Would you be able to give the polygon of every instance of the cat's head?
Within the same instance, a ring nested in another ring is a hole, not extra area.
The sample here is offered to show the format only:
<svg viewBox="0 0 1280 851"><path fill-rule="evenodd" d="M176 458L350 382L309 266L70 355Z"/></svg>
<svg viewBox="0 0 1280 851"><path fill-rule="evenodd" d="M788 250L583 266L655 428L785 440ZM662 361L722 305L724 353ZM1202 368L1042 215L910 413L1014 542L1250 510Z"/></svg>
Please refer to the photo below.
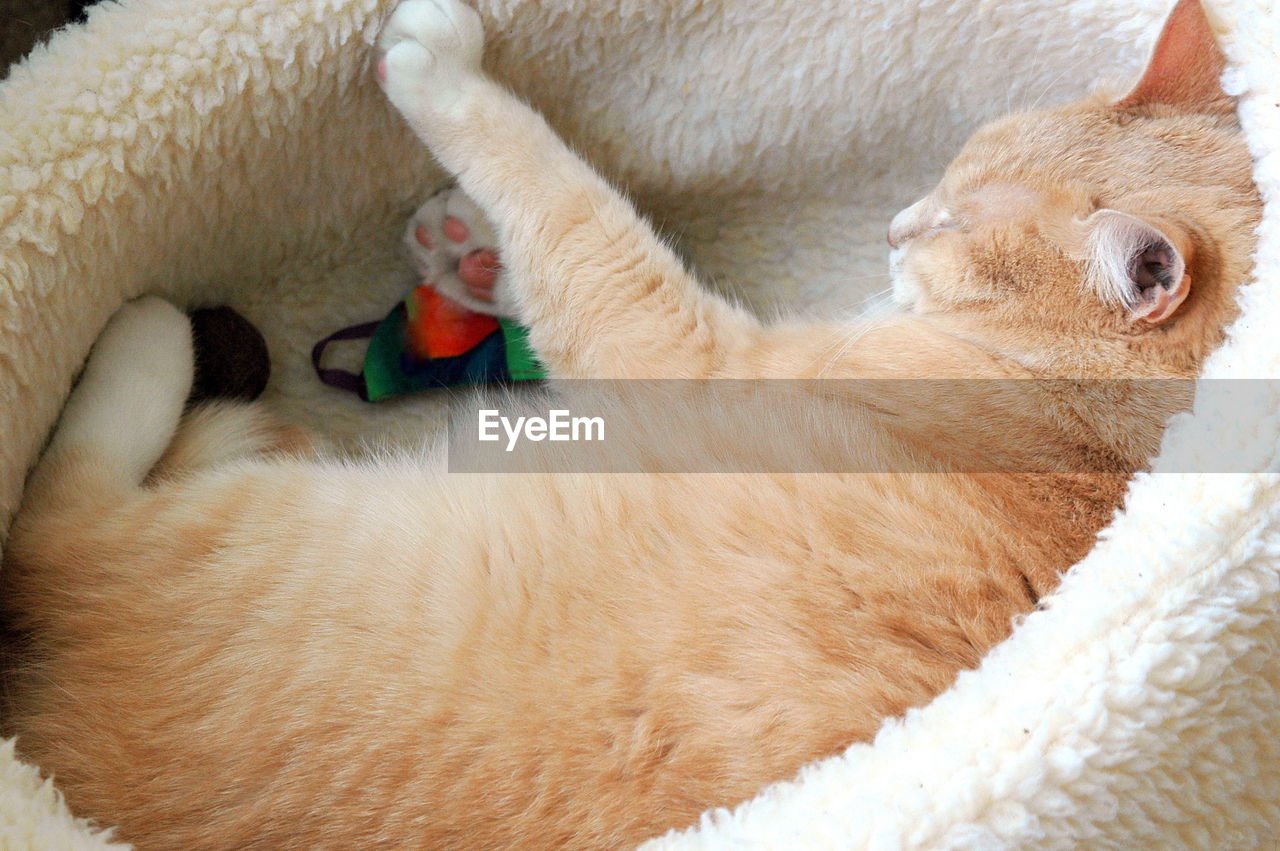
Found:
<svg viewBox="0 0 1280 851"><path fill-rule="evenodd" d="M1098 95L1066 107L1015 115L983 127L971 138L933 192L895 217L888 237L895 249L895 299L918 313L958 316L1003 334L1013 349L1050 367L1068 365L1086 344L1131 352L1156 368L1191 373L1216 343L1235 310L1235 289L1246 275L1261 205L1251 179L1250 158L1235 117L1234 103L1218 85L1224 62L1198 0L1181 0L1166 24L1146 72L1134 90L1119 100Z"/></svg>

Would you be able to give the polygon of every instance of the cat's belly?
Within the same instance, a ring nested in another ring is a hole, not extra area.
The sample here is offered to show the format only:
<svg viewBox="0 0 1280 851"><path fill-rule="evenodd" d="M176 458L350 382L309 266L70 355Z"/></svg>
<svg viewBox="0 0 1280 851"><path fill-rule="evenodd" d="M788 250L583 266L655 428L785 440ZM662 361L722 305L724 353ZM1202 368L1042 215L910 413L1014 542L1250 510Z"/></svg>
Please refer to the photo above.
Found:
<svg viewBox="0 0 1280 851"><path fill-rule="evenodd" d="M121 826L121 837L148 846L436 844L618 845L689 823L708 806L732 805L820 756L872 735L883 719L930 698L1008 632L1011 616L1032 607L1023 586L993 570L997 527L973 508L956 509L941 477L741 476L451 476L406 461L399 470L278 468L218 478L125 524L131 545L98 550L108 565L76 604L83 631L55 649L15 722L25 752L58 775L75 811ZM976 533L988 536L981 558L962 546Z"/></svg>

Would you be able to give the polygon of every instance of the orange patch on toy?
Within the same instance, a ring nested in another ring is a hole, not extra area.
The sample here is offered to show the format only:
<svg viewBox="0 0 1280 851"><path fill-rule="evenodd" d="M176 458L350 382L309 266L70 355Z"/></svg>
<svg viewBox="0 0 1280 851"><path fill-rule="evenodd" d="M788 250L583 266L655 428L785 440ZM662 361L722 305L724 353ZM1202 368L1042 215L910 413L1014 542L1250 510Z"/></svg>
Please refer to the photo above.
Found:
<svg viewBox="0 0 1280 851"><path fill-rule="evenodd" d="M406 300L408 347L413 356L421 359L453 357L466 353L500 327L495 317L474 312L442 296L431 285L423 284L414 289Z"/></svg>

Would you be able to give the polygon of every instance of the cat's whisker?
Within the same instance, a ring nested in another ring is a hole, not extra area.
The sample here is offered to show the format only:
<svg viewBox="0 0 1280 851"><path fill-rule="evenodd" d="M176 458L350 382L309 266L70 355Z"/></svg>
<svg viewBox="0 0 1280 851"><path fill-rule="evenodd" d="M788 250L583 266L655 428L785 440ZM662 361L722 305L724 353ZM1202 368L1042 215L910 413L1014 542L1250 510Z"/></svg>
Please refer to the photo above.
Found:
<svg viewBox="0 0 1280 851"><path fill-rule="evenodd" d="M1030 105L1022 107L1017 111L1022 112L1035 111L1054 88L1067 74L1075 75L1087 60L1081 58L1077 58L1063 67L1049 82L1042 87L1040 93Z"/></svg>
<svg viewBox="0 0 1280 851"><path fill-rule="evenodd" d="M882 321L874 319L868 319L855 322L848 329L838 349L834 354L827 358L817 373L817 377L822 378L828 377L834 367L840 363L853 346L857 344L862 338Z"/></svg>
<svg viewBox="0 0 1280 851"><path fill-rule="evenodd" d="M844 344L851 329L848 325L841 324L831 329L829 334L827 335L828 343L819 349L815 362L821 361L825 360L830 353Z"/></svg>
<svg viewBox="0 0 1280 851"><path fill-rule="evenodd" d="M827 377L833 367L841 361L851 348L876 327L883 323L883 319L875 317L860 317L841 327L832 335L835 341L821 350L815 361L823 363L817 374L818 379Z"/></svg>

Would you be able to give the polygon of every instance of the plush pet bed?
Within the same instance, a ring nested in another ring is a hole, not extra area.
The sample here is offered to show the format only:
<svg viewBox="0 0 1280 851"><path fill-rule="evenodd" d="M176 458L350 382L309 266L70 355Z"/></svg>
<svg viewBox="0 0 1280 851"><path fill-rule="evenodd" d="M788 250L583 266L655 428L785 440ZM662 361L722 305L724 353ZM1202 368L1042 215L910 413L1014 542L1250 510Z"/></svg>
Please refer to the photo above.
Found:
<svg viewBox="0 0 1280 851"><path fill-rule="evenodd" d="M0 83L0 520L11 518L25 477L97 332L122 300L155 291L187 304L230 303L260 326L273 350L271 401L344 447L422 440L442 423L440 393L369 407L314 380L308 347L335 328L382 316L412 282L398 243L406 216L444 181L370 79L369 46L390 3L370 0L127 0L94 8L86 25L62 32ZM1124 512L1046 606L936 702L886 726L877 740L815 765L732 812L715 813L656 847L1252 846L1272 842L1280 829L1280 494L1280 392L1259 384L1246 407L1203 404L1170 432L1156 471L1235 454L1227 475L1154 474L1136 480ZM971 3L887 0L479 0L490 36L489 68L543 111L577 149L629 190L707 277L760 309L848 310L887 285L883 234L891 214L921 194L977 122L1007 110L1080 95L1103 75L1122 85L1136 76L1170 3L1165 0L975 0ZM1243 296L1245 314L1206 371L1217 378L1280 374L1280 153L1280 24L1269 0L1209 0L1267 201L1256 281ZM68 815L54 789L4 745L0 758L0 844L7 848L100 847L108 839Z"/></svg>

